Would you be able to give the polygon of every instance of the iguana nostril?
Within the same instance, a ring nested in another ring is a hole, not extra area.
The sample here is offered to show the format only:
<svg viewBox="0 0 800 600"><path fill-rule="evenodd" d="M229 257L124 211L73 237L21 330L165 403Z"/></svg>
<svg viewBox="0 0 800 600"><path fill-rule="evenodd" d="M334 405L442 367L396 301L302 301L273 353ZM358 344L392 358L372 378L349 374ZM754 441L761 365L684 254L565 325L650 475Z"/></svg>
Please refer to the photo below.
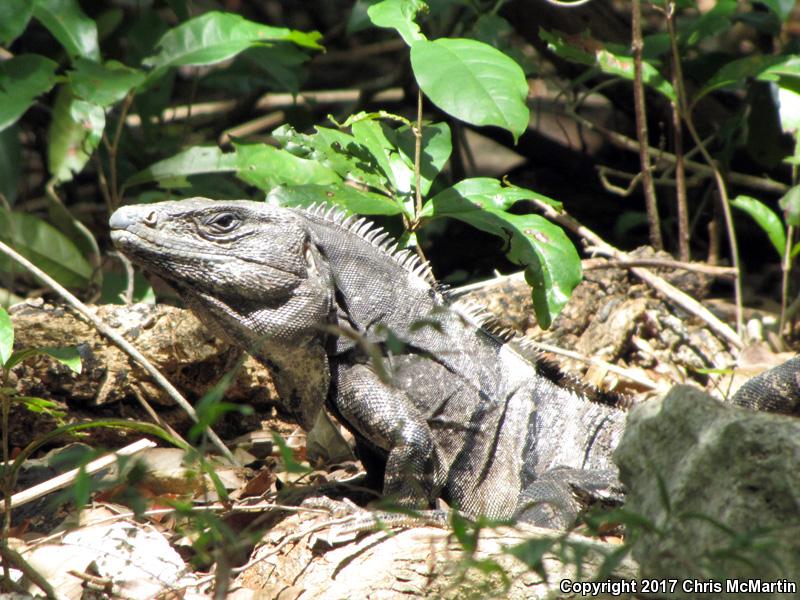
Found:
<svg viewBox="0 0 800 600"><path fill-rule="evenodd" d="M146 215L143 220L144 224L148 226L153 227L157 225L158 221L158 212L154 210Z"/></svg>

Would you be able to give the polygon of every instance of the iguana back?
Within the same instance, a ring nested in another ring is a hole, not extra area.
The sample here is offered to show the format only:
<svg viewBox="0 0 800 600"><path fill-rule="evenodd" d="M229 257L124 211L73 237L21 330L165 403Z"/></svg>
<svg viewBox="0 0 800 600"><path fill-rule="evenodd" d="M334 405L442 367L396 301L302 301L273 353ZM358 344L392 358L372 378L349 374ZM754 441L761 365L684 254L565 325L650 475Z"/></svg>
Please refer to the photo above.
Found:
<svg viewBox="0 0 800 600"><path fill-rule="evenodd" d="M374 476L383 474L383 490L405 505L428 506L438 495L470 515L520 516L543 525L567 526L578 511L575 492L602 489L615 483L611 453L622 433L624 412L592 401L554 382L536 362L523 355L518 345L487 331L474 311L448 301L431 278L427 267L406 251L397 251L385 233L360 220L325 209L309 210L282 208L246 201L218 201L195 199L120 208L111 218L113 242L132 260L171 283L192 309L222 334L271 367L278 391L304 427L312 427L324 401L337 418L354 433L363 462ZM388 376L382 378L374 356L379 355Z"/></svg>

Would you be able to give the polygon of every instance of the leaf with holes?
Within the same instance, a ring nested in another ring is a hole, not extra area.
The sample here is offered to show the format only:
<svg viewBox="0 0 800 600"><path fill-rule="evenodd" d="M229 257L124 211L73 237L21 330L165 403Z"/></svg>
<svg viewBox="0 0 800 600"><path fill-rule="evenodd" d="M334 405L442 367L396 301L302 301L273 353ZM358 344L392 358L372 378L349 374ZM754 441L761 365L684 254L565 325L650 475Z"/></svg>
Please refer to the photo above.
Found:
<svg viewBox="0 0 800 600"><path fill-rule="evenodd" d="M85 59L77 59L73 66L73 70L69 71L68 76L72 89L76 96L99 106L107 107L123 99L129 91L142 83L146 75L141 71L127 67L116 61L109 61L104 64Z"/></svg>
<svg viewBox="0 0 800 600"><path fill-rule="evenodd" d="M385 195L360 190L345 184L323 185L277 186L268 193L266 200L281 206L302 207L309 207L316 204L325 203L337 206L346 212L367 215L378 215L389 216L401 214L403 210L403 206L393 198Z"/></svg>
<svg viewBox="0 0 800 600"><path fill-rule="evenodd" d="M385 28L395 28L408 46L417 41L426 39L415 20L417 13L426 9L425 3L420 0L384 0L368 7L367 12L369 18L375 26Z"/></svg>
<svg viewBox="0 0 800 600"><path fill-rule="evenodd" d="M57 94L49 130L48 163L50 172L56 181L62 182L70 180L83 169L98 145L105 127L105 114L102 107L75 97L69 85L64 83Z"/></svg>
<svg viewBox="0 0 800 600"><path fill-rule="evenodd" d="M312 160L308 160L295 156L289 152L264 143L250 144L234 143L236 154L237 177L242 180L267 192L279 185L304 185L308 184L327 185L338 183L340 179L336 172L324 165Z"/></svg>

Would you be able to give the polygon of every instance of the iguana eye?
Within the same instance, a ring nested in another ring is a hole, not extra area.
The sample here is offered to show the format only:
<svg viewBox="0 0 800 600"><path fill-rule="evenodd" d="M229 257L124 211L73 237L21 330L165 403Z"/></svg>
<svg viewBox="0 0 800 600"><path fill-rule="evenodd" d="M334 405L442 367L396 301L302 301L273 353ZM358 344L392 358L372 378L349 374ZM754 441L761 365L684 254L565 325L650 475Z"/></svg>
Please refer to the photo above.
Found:
<svg viewBox="0 0 800 600"><path fill-rule="evenodd" d="M231 231L240 225L240 221L236 216L231 213L222 213L213 217L205 223L212 228L218 233L226 233Z"/></svg>

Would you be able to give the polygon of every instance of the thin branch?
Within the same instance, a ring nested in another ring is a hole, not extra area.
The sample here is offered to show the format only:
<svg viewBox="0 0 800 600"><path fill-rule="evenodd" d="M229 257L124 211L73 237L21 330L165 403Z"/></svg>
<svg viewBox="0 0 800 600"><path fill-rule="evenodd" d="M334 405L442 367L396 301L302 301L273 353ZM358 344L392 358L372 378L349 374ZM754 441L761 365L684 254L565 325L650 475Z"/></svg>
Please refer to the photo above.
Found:
<svg viewBox="0 0 800 600"><path fill-rule="evenodd" d="M721 267L708 265L704 263L683 262L674 260L657 258L632 258L623 260L608 260L596 261L593 259L586 259L582 261L582 269L587 270L614 268L648 267L659 268L664 268L696 272L720 278L731 279L735 277L736 271L730 267ZM591 253L591 248L586 250Z"/></svg>
<svg viewBox="0 0 800 600"><path fill-rule="evenodd" d="M739 335L693 298L673 286L656 274L643 267L632 267L631 272L679 306L707 323L710 328L734 347L738 349L743 348L743 343ZM631 260L630 256L607 243L598 235L579 223L565 212L560 212L547 204L538 200L531 201L550 219L560 224L579 236L587 240L594 246L596 252L624 261Z"/></svg>
<svg viewBox="0 0 800 600"><path fill-rule="evenodd" d="M638 142L622 134L606 128L572 111L565 111L563 115L573 119L578 123L599 133L611 143L619 148L638 153L640 149ZM727 172L728 181L734 184L778 194L784 194L788 191L789 186L781 182L765 177L761 177L735 172ZM685 160L685 167L694 172L710 177L714 177L714 169L703 163ZM672 164L678 161L675 155L657 148L648 147L647 152L650 157L659 158Z"/></svg>
<svg viewBox="0 0 800 600"><path fill-rule="evenodd" d="M688 203L687 196L687 186L683 150L682 114L686 105L686 101L681 62L677 42L677 36L674 22L676 6L674 0L668 3L666 19L672 54L672 83L677 97L671 104L672 108L673 130L676 164L676 205L677 211L679 258L683 261L690 261Z"/></svg>
<svg viewBox="0 0 800 600"><path fill-rule="evenodd" d="M82 471L87 474L94 474L114 464L120 456L130 456L148 448L152 448L157 445L149 439L144 438L137 441L93 461L81 468L73 469L15 494L10 497L10 508L15 508L42 497L55 491L67 487L72 484Z"/></svg>
<svg viewBox="0 0 800 600"><path fill-rule="evenodd" d="M592 356L588 356L580 353L549 344L531 340L526 340L526 343L530 343L533 347L542 351L563 356L575 360L604 369L617 375L640 385L648 389L654 390L659 389L659 385L647 377L629 369L627 369Z"/></svg>
<svg viewBox="0 0 800 600"><path fill-rule="evenodd" d="M109 155L110 187L110 191L112 204L109 208L109 214L118 208L121 203L120 190L118 186L117 159L117 154L122 132L126 119L134 98L134 92L130 91L125 98L121 106L116 129L111 143L105 146Z"/></svg>
<svg viewBox="0 0 800 600"><path fill-rule="evenodd" d="M720 199L721 206L728 235L732 266L738 272L734 281L734 296L736 307L736 322L737 332L740 337L744 332L741 272L739 261L738 245L726 184L716 162L711 156L695 128L692 117L691 112L684 112L684 121L694 141L707 163L712 168Z"/></svg>
<svg viewBox="0 0 800 600"><path fill-rule="evenodd" d="M414 162L415 182L415 209L414 222L415 228L418 224L418 220L422 210L421 175L421 153L423 137L423 94L421 89L418 89L417 108L417 116L416 127L414 128L415 142L415 158Z"/></svg>
<svg viewBox="0 0 800 600"><path fill-rule="evenodd" d="M634 101L634 106L643 188L648 219L650 243L657 251L663 249L663 243L660 228L660 220L648 149L649 149L648 130L644 95L643 70L643 44L641 21L641 0L632 0L632 46L634 66L634 79L633 83Z"/></svg>
<svg viewBox="0 0 800 600"><path fill-rule="evenodd" d="M194 408L166 378L153 366L151 362L121 335L109 327L100 319L81 301L39 268L4 243L0 241L0 252L24 267L37 278L53 290L88 320L92 323L99 332L108 338L141 365L144 369L194 421L198 423L198 417ZM209 438L218 451L234 465L239 464L230 451L212 429L208 427L206 431Z"/></svg>

